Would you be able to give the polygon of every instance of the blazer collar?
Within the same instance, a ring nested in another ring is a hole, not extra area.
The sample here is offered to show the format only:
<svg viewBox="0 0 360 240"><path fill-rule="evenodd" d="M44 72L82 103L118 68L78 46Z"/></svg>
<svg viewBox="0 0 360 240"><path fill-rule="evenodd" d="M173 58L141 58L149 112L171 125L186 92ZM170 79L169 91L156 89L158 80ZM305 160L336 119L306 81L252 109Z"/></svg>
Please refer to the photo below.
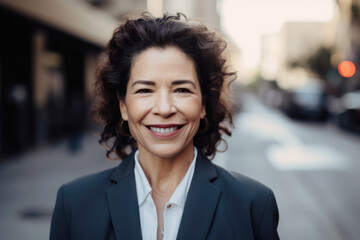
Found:
<svg viewBox="0 0 360 240"><path fill-rule="evenodd" d="M215 166L204 156L199 152L191 185L188 194L177 237L178 240L193 239L206 239L207 236L214 218L221 192L221 191L218 187L211 183L217 176Z"/></svg>
<svg viewBox="0 0 360 240"><path fill-rule="evenodd" d="M188 194L177 237L178 240L187 239L205 239L210 229L214 217L221 192L219 188L212 184L211 181L217 178L215 166L199 151L198 154L194 174ZM115 233L116 239L142 239L139 213L134 172L134 152L122 161L122 162L114 171L110 178L114 184L107 189L107 200L109 205L111 217Z"/></svg>
<svg viewBox="0 0 360 240"><path fill-rule="evenodd" d="M133 152L124 159L122 161L118 167L116 168L115 169L111 176L111 180L116 183L120 182L121 181L125 178L134 173L134 165L135 167L134 157L136 150L133 151Z"/></svg>
<svg viewBox="0 0 360 240"><path fill-rule="evenodd" d="M139 212L136 189L135 179L134 174L134 152L125 158L122 162L114 171L110 178L114 184L107 189L107 199L109 206L111 218L116 238L117 240L123 239L127 239L142 240Z"/></svg>

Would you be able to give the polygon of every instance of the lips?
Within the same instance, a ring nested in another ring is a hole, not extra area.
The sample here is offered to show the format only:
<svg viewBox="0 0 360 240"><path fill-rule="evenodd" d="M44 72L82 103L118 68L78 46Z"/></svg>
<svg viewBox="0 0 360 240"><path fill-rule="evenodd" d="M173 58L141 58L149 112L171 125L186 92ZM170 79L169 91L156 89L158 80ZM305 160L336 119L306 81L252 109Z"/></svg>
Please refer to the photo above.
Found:
<svg viewBox="0 0 360 240"><path fill-rule="evenodd" d="M148 125L147 127L150 131L153 134L157 136L172 136L176 134L184 125L177 125L174 124L170 125Z"/></svg>
<svg viewBox="0 0 360 240"><path fill-rule="evenodd" d="M150 127L150 131L151 130L158 133L167 133L172 132L180 128L181 127L174 127L166 128Z"/></svg>

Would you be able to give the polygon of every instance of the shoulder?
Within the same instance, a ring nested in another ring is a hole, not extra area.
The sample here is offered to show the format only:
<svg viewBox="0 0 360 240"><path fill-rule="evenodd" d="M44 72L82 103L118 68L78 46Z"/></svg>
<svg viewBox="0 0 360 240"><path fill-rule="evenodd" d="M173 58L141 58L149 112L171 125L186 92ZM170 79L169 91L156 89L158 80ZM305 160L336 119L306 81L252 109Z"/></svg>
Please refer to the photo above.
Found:
<svg viewBox="0 0 360 240"><path fill-rule="evenodd" d="M222 196L221 201L223 212L227 213L227 216L233 214L232 220L236 223L245 226L247 223L250 229L251 228L256 239L279 239L277 232L277 228L279 219L279 213L275 197L273 192L270 188L255 180L241 174L228 171L214 164L217 173L217 177L213 182L221 191Z"/></svg>
<svg viewBox="0 0 360 240"><path fill-rule="evenodd" d="M97 190L101 190L113 184L113 182L116 182L123 177L128 175L133 172L133 168L134 164L133 157L134 153L131 153L129 156L122 160L118 166L96 173L87 175L76 179L70 182L63 185L62 188L63 188L70 192L74 191L78 194L81 192L93 191Z"/></svg>
<svg viewBox="0 0 360 240"><path fill-rule="evenodd" d="M98 186L103 185L108 183L112 174L116 168L117 167L115 167L103 171L83 176L75 179L67 183L63 184L63 187L67 189L75 190L86 189L86 188Z"/></svg>
<svg viewBox="0 0 360 240"><path fill-rule="evenodd" d="M102 196L106 190L111 184L111 176L116 168L112 168L96 173L87 175L76 179L64 184L60 187L59 191L63 196L66 199L71 202L73 201L77 202L77 201L81 202L89 198L98 196Z"/></svg>
<svg viewBox="0 0 360 240"><path fill-rule="evenodd" d="M87 200L87 198L97 199L101 199L105 197L106 190L115 183L123 178L128 176L133 173L133 169L134 165L133 157L134 153L132 153L121 161L121 163L116 167L96 173L81 177L63 185L60 188L59 193L63 194L64 198L69 200L77 202L83 200Z"/></svg>
<svg viewBox="0 0 360 240"><path fill-rule="evenodd" d="M271 189L258 181L246 176L239 173L232 172L225 169L213 163L205 156L200 153L198 156L196 166L196 174L200 175L209 180L211 184L218 188L222 193L224 195L230 199L243 201L247 201L247 202L258 199L266 199L269 195L273 194Z"/></svg>
<svg viewBox="0 0 360 240"><path fill-rule="evenodd" d="M219 187L224 192L230 194L234 197L238 197L244 200L255 201L261 201L265 200L270 197L273 193L271 189L262 183L258 181L239 173L228 171L219 166L214 164L218 177L214 180L213 184Z"/></svg>
<svg viewBox="0 0 360 240"><path fill-rule="evenodd" d="M230 172L218 166L214 165L216 169L218 176L213 183L221 190L223 205L227 207L231 205L231 212L241 212L241 217L248 216L251 220L251 224L258 239L270 239L267 236L275 236L270 238L273 239L278 239L277 230L276 230L279 218L279 214L275 196L272 190L265 185L253 179L238 173Z"/></svg>

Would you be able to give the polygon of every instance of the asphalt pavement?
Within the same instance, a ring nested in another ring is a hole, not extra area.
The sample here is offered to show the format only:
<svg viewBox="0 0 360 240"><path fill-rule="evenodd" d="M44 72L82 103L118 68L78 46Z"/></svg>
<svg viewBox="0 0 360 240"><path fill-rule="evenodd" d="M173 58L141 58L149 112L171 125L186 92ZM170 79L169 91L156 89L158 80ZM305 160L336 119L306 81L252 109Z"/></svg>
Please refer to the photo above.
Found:
<svg viewBox="0 0 360 240"><path fill-rule="evenodd" d="M77 152L70 151L66 140L54 145L36 149L21 156L6 160L0 164L0 239L5 240L19 240L21 239L32 240L49 239L49 233L51 216L56 197L57 190L63 184L81 176L103 170L119 164L119 161L111 161L105 158L105 152L97 142L98 137L93 133L88 133L83 137L82 142L83 147Z"/></svg>

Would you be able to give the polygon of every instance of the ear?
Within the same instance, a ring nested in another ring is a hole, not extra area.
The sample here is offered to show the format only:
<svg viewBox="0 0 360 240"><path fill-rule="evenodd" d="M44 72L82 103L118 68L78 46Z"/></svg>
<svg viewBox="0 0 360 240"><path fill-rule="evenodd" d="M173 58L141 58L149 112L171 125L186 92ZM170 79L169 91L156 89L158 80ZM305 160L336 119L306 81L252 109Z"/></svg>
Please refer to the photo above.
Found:
<svg viewBox="0 0 360 240"><path fill-rule="evenodd" d="M200 116L201 118L205 118L206 114L206 109L205 105L202 105L201 108Z"/></svg>
<svg viewBox="0 0 360 240"><path fill-rule="evenodd" d="M126 121L128 120L127 108L125 102L125 100L121 98L120 97L118 93L117 96L119 104L119 108L121 115L122 119Z"/></svg>

